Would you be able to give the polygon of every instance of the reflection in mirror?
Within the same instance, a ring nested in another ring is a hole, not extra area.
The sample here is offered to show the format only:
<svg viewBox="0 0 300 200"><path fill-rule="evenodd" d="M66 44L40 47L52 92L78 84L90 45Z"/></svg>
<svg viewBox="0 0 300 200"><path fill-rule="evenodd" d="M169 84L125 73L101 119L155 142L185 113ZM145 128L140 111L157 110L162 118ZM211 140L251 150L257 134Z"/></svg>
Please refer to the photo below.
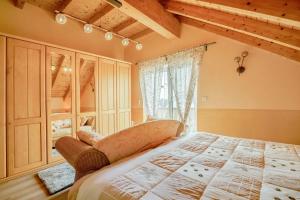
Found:
<svg viewBox="0 0 300 200"><path fill-rule="evenodd" d="M96 133L96 117L94 116L85 116L80 118L80 130L83 131L90 133Z"/></svg>
<svg viewBox="0 0 300 200"><path fill-rule="evenodd" d="M59 120L53 121L51 122L52 130L52 157L59 155L55 148L55 144L58 139L64 136L71 136L72 134L72 120L70 119L62 119L64 120Z"/></svg>
<svg viewBox="0 0 300 200"><path fill-rule="evenodd" d="M72 76L71 57L60 54L56 54L55 53L51 54L51 70L52 78L51 99L51 109L52 113L71 113L71 99L72 95L71 94L72 90L71 85L72 87Z"/></svg>
<svg viewBox="0 0 300 200"><path fill-rule="evenodd" d="M95 62L82 59L80 61L80 110L81 113L86 112L94 112L96 111L95 100L96 95L95 94L95 74L94 76L95 70Z"/></svg>

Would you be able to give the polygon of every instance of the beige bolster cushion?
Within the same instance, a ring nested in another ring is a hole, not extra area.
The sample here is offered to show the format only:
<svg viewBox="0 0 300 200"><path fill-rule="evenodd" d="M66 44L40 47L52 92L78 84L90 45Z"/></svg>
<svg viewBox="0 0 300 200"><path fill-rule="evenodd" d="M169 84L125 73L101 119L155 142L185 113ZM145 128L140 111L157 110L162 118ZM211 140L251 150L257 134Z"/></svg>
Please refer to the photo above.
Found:
<svg viewBox="0 0 300 200"><path fill-rule="evenodd" d="M172 137L176 137L180 128L182 124L178 121L174 120L156 120L158 121L153 121L136 125L136 126L123 130L100 140L93 145L97 149L105 154L110 162L112 163L126 157L145 150L151 148L156 147L167 139Z"/></svg>
<svg viewBox="0 0 300 200"><path fill-rule="evenodd" d="M81 140L83 142L84 142L90 145L93 145L102 138L101 136L96 134L97 133L90 133L83 131L80 131L76 132L76 133L80 141Z"/></svg>

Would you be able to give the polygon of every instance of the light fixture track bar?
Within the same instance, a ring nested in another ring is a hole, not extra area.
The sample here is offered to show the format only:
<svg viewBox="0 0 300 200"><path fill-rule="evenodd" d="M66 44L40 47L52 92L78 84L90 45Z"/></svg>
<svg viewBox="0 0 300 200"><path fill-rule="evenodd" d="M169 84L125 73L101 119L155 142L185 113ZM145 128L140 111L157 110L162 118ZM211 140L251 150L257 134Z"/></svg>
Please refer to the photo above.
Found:
<svg viewBox="0 0 300 200"><path fill-rule="evenodd" d="M100 26L97 26L93 24L91 24L93 27L103 32L110 32L114 35L122 39L128 38L124 36L114 32L111 32L111 31ZM53 11L56 13L54 14L59 14L59 13L63 14L67 17L74 20L84 24L88 24L88 22L80 19L76 17L70 15L63 12L61 12L57 10ZM136 44L139 44L139 42L135 40L133 40L129 38L127 39Z"/></svg>

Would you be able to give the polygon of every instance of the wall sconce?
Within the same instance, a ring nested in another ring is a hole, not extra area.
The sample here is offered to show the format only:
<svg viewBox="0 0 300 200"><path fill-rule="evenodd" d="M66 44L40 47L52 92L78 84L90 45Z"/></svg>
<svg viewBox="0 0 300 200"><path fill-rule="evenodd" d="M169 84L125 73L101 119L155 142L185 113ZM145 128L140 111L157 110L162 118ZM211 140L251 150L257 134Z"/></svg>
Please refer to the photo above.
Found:
<svg viewBox="0 0 300 200"><path fill-rule="evenodd" d="M234 61L236 61L238 65L238 68L236 70L239 74L240 75L242 73L246 70L245 66L243 66L244 61L245 57L249 56L248 55L248 53L249 52L246 51L242 52L241 56L236 57L235 56Z"/></svg>

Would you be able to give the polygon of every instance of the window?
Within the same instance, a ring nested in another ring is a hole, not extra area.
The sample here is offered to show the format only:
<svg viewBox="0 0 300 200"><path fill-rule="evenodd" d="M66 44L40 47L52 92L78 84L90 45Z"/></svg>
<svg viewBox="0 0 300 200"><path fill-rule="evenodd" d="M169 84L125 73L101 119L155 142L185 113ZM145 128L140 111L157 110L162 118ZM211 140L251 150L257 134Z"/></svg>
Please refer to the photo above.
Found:
<svg viewBox="0 0 300 200"><path fill-rule="evenodd" d="M162 119L173 119L180 120L179 112L177 104L175 99L175 95L173 85L169 76L168 71L167 65L165 65L159 69L151 69L141 70L140 75L143 79L144 91L146 91L145 97L146 95L149 110L147 113L147 109L143 109L146 111L146 115L149 115L155 118ZM191 130L197 130L197 95L195 89L188 118L186 122L187 127ZM181 89L181 91L187 90L189 84L189 80L186 76L191 76L191 69L186 68L182 67L175 72L179 78L177 78L178 83L177 84ZM185 99L180 99L181 103L185 101ZM182 98L187 95L181 95ZM144 99L144 105L145 103L145 98Z"/></svg>
<svg viewBox="0 0 300 200"><path fill-rule="evenodd" d="M154 118L173 119L177 119L184 123L189 130L196 130L197 125L197 86L198 70L206 47L200 46L195 48L183 51L163 57L139 63L140 75L140 83L143 99L143 103L145 114Z"/></svg>

